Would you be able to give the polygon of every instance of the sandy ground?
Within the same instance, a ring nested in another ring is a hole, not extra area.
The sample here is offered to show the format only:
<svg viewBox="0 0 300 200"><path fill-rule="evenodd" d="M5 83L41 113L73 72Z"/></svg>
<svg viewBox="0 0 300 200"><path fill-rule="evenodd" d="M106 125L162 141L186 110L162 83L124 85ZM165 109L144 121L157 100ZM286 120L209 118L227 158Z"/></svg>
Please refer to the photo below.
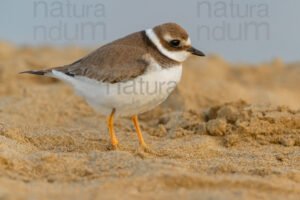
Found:
<svg viewBox="0 0 300 200"><path fill-rule="evenodd" d="M145 153L138 148L138 142L134 128L129 118L116 119L115 130L120 143L120 151L107 151L109 140L105 116L95 112L64 83L50 78L28 75L17 75L18 72L34 68L50 67L69 63L86 54L88 50L76 48L56 49L48 47L42 48L18 48L3 42L0 45L0 199L157 199L300 199L300 68L297 64L285 66L278 58L273 62L253 67L249 65L234 66L215 56L210 56L204 59L192 58L185 63L182 80L178 87L165 103L150 112L140 115L140 121L145 140L157 154Z"/></svg>

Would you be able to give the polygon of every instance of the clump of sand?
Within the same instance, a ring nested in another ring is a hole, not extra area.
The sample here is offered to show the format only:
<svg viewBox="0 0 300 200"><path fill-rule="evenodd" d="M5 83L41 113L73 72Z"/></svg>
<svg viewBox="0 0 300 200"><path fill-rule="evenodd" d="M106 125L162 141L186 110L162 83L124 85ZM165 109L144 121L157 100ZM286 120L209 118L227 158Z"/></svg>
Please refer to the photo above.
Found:
<svg viewBox="0 0 300 200"><path fill-rule="evenodd" d="M157 154L150 154L138 150L138 142L134 128L128 118L118 118L115 125L116 133L121 145L119 151L106 150L109 139L104 116L95 112L66 85L54 79L38 76L18 75L18 72L34 68L50 67L69 63L87 54L88 50L77 48L57 49L49 47L37 48L17 48L7 43L1 42L0 48L0 197L6 199L40 199L45 198L68 199L121 199L214 199L300 199L300 67L296 64L285 66L278 58L272 63L262 64L258 66L234 66L215 56L210 56L204 59L192 58L185 63L182 80L178 87L166 102L155 109L140 116L140 121L145 140Z"/></svg>

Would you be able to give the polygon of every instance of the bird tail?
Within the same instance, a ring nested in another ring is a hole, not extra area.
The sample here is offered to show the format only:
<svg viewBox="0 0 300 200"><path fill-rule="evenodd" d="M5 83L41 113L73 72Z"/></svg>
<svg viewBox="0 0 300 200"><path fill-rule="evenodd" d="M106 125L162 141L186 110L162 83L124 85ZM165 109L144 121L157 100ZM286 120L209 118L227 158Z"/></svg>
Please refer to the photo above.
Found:
<svg viewBox="0 0 300 200"><path fill-rule="evenodd" d="M52 71L52 67L51 69L47 69L35 70L24 71L19 73L20 74L24 74L25 73L39 75L44 75Z"/></svg>

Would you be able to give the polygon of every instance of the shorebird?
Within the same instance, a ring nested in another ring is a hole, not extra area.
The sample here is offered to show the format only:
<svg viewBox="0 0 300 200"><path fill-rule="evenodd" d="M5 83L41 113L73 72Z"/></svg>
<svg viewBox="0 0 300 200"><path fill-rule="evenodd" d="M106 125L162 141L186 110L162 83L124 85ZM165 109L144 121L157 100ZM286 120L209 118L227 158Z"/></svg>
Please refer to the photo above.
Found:
<svg viewBox="0 0 300 200"><path fill-rule="evenodd" d="M108 128L110 135L112 149L116 149L118 145L113 126L114 116L131 116L136 130L140 145L144 149L148 148L142 136L138 121L137 115L152 109L164 101L170 94L181 79L182 67L182 63L192 54L199 56L204 56L204 53L191 46L191 41L187 32L180 26L174 23L165 23L142 31L136 32L102 46L84 57L68 65L45 69L25 71L20 73L27 73L52 77L59 79L69 84L74 89L75 93L84 98L91 107L103 114L108 115L107 122Z"/></svg>

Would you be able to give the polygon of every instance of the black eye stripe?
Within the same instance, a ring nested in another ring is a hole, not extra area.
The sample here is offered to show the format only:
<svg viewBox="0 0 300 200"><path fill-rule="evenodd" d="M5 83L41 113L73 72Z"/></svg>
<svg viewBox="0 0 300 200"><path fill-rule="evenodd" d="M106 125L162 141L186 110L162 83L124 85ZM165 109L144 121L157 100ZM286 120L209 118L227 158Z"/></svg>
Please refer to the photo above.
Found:
<svg viewBox="0 0 300 200"><path fill-rule="evenodd" d="M179 46L180 42L179 40L172 40L171 39L170 44L175 47Z"/></svg>

